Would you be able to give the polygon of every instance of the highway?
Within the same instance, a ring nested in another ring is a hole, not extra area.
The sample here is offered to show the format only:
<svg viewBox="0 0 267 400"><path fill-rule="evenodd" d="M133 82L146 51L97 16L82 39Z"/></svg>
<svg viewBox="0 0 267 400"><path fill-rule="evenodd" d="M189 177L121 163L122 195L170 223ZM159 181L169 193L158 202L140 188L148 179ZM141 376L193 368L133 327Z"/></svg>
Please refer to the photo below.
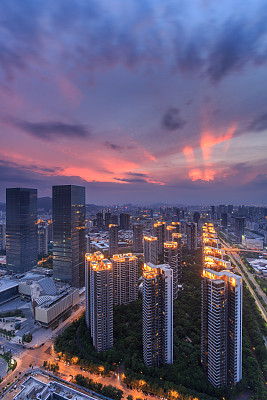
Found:
<svg viewBox="0 0 267 400"><path fill-rule="evenodd" d="M265 309L257 296L261 296L265 304L267 305L267 297L256 281L253 276L248 270L244 263L242 261L239 255L236 251L233 251L236 249L231 249L230 245L220 238L220 240L227 248L230 252L229 256L231 260L231 261L242 277L246 284L250 292L254 298L257 305L266 323L267 323L267 313ZM247 278L237 263L241 264L242 267L247 274L252 283L255 285L257 291L257 295L251 286Z"/></svg>

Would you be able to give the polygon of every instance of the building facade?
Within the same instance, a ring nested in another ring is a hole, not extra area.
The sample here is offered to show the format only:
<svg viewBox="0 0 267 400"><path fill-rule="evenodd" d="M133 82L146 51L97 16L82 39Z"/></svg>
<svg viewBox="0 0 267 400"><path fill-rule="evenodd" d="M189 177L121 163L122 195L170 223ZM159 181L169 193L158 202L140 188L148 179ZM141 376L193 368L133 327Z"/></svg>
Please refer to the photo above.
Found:
<svg viewBox="0 0 267 400"><path fill-rule="evenodd" d="M165 264L155 265L150 263L144 264L143 275L143 356L145 365L152 367L156 367L168 363L173 363L173 272L170 266Z"/></svg>
<svg viewBox="0 0 267 400"><path fill-rule="evenodd" d="M143 251L143 225L139 224L134 224L133 227L133 251L136 253L142 253Z"/></svg>
<svg viewBox="0 0 267 400"><path fill-rule="evenodd" d="M0 250L5 250L6 248L6 224L2 223L0 225Z"/></svg>
<svg viewBox="0 0 267 400"><path fill-rule="evenodd" d="M120 229L125 230L129 230L130 228L130 214L126 213L120 213Z"/></svg>
<svg viewBox="0 0 267 400"><path fill-rule="evenodd" d="M126 305L138 299L138 258L130 253L126 254L119 254L113 255L111 260L113 269L113 299L114 305L126 304Z"/></svg>
<svg viewBox="0 0 267 400"><path fill-rule="evenodd" d="M165 232L165 226L166 226L165 222L161 221L157 221L159 222L154 223L153 230L153 234L158 240L158 255L162 255L164 254L164 250Z"/></svg>
<svg viewBox="0 0 267 400"><path fill-rule="evenodd" d="M157 265L158 263L158 240L156 237L150 236L146 236L143 238L144 250L144 263L151 263Z"/></svg>
<svg viewBox="0 0 267 400"><path fill-rule="evenodd" d="M84 259L86 250L85 231L85 188L81 186L69 185L63 185L59 186L53 186L52 191L53 231L53 270L54 278L68 283L75 287L79 287L84 286L85 282L84 269Z"/></svg>
<svg viewBox="0 0 267 400"><path fill-rule="evenodd" d="M111 256L118 253L118 225L114 224L110 224L109 227L109 255Z"/></svg>
<svg viewBox="0 0 267 400"><path fill-rule="evenodd" d="M39 220L38 223L38 255L41 256L46 256L48 253L48 227L46 221Z"/></svg>
<svg viewBox="0 0 267 400"><path fill-rule="evenodd" d="M38 256L37 220L37 189L17 188L6 189L6 253L7 269L8 273L23 273L37 266Z"/></svg>
<svg viewBox="0 0 267 400"><path fill-rule="evenodd" d="M229 385L234 385L242 379L242 277L234 274L228 271L215 271L211 269L204 269L202 276L202 314L201 337L201 358L202 364L212 385L216 387L221 387Z"/></svg>
<svg viewBox="0 0 267 400"><path fill-rule="evenodd" d="M97 256L95 260L90 260L89 266L90 272L89 271L90 281L89 289L90 295L89 303L90 313L90 321L89 323L93 344L97 352L107 351L112 348L113 344L113 276L112 263L108 260Z"/></svg>
<svg viewBox="0 0 267 400"><path fill-rule="evenodd" d="M197 250L197 224L193 222L190 222L186 224L186 228L187 244L187 248L190 250Z"/></svg>
<svg viewBox="0 0 267 400"><path fill-rule="evenodd" d="M173 298L176 299L178 298L178 293L179 289L178 285L180 284L179 280L182 278L178 275L181 275L179 259L179 254L178 243L176 242L169 241L164 243L164 263L169 265L173 271Z"/></svg>
<svg viewBox="0 0 267 400"><path fill-rule="evenodd" d="M235 234L237 238L238 242L242 243L242 236L244 235L245 229L245 224L246 218L244 217L235 217L234 222L235 220Z"/></svg>

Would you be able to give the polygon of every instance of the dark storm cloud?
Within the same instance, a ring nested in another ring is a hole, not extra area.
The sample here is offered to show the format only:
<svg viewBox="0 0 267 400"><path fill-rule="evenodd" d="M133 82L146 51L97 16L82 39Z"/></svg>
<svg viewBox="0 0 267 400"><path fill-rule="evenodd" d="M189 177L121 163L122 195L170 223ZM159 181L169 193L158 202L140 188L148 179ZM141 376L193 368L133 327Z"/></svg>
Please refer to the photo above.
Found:
<svg viewBox="0 0 267 400"><path fill-rule="evenodd" d="M42 167L35 165L26 166L22 165L12 162L0 160L0 182L2 182L21 185L26 184L30 184L39 185L45 175L49 175L60 171L60 168L52 168Z"/></svg>
<svg viewBox="0 0 267 400"><path fill-rule="evenodd" d="M70 180L74 184L85 184L85 181L79 177L75 176L70 177L68 176L61 175L62 170L60 167L48 168L42 166L36 165L29 165L27 166L13 162L6 161L4 160L0 160L0 191L6 189L4 188L8 186L21 187L28 186L35 187L39 189L50 189L52 185L63 184L69 184Z"/></svg>
<svg viewBox="0 0 267 400"><path fill-rule="evenodd" d="M116 144L109 141L107 141L104 143L105 147L106 147L115 151L121 152L125 150L130 150L134 148L134 146L132 145L126 145L128 146L120 145Z"/></svg>
<svg viewBox="0 0 267 400"><path fill-rule="evenodd" d="M178 108L171 108L167 110L167 111L164 115L162 121L162 125L167 129L172 131L174 130L183 128L186 123L180 116L180 113Z"/></svg>
<svg viewBox="0 0 267 400"><path fill-rule="evenodd" d="M114 143L112 143L108 141L106 141L105 144L106 147L111 149L113 150L120 151L124 150L124 147L120 145L118 145Z"/></svg>
<svg viewBox="0 0 267 400"><path fill-rule="evenodd" d="M223 25L215 37L213 44L209 51L207 71L213 81L217 81L221 79L226 75L233 71L239 71L250 61L257 63L264 63L267 59L267 52L266 37L267 31L266 16L266 12L250 22L247 15L246 19L242 18L238 19L230 19L226 22Z"/></svg>
<svg viewBox="0 0 267 400"><path fill-rule="evenodd" d="M130 176L139 177L147 177L147 174L141 173L126 172L126 175Z"/></svg>
<svg viewBox="0 0 267 400"><path fill-rule="evenodd" d="M264 113L253 120L251 124L249 126L249 130L254 131L258 131L258 132L262 131L267 130L267 113Z"/></svg>
<svg viewBox="0 0 267 400"><path fill-rule="evenodd" d="M72 138L85 138L90 134L86 127L82 125L78 124L67 124L59 121L41 122L37 123L33 123L26 121L16 121L14 125L26 132L40 139L51 140L55 139L59 137Z"/></svg>
<svg viewBox="0 0 267 400"><path fill-rule="evenodd" d="M113 178L116 180L121 182L134 183L146 183L148 182L144 179L140 178Z"/></svg>
<svg viewBox="0 0 267 400"><path fill-rule="evenodd" d="M122 15L122 9L116 4L108 13L105 1L94 1L86 2L78 0L47 0L46 2L30 0L1 0L0 5L1 24L0 51L0 65L7 75L12 76L12 71L32 63L37 64L56 61L65 66L76 64L90 72L100 67L106 69L122 64L128 68L134 68L141 65L147 65L157 68L164 64L174 71L207 73L212 81L218 81L231 72L240 70L249 62L256 64L264 63L267 59L267 48L265 38L267 32L266 15L266 7L259 2L253 9L249 1L247 12L241 11L238 19L234 9L229 18L219 15L215 19L208 7L203 17L188 26L186 18L181 17L183 12L194 14L197 8L192 11L186 3L179 4L170 0L162 5L160 2L147 0L140 2L127 2ZM51 42L59 43L50 54ZM225 10L234 5L225 4ZM63 35L67 29L69 35Z"/></svg>

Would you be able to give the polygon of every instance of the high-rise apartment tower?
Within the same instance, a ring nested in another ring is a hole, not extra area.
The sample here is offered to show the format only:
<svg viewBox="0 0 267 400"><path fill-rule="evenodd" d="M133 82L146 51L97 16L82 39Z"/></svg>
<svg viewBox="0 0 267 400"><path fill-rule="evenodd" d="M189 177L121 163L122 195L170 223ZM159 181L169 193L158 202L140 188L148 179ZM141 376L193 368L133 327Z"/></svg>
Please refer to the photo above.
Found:
<svg viewBox="0 0 267 400"><path fill-rule="evenodd" d="M202 315L201 338L201 360L210 382L216 387L221 387L235 384L242 379L242 277L234 274L229 271L215 271L211 269L204 269L202 276Z"/></svg>
<svg viewBox="0 0 267 400"><path fill-rule="evenodd" d="M119 254L113 255L111 260L113 268L113 287L114 293L113 297L114 305L127 304L138 299L138 258L130 253L126 254Z"/></svg>
<svg viewBox="0 0 267 400"><path fill-rule="evenodd" d="M165 264L157 265L149 263L144 265L143 274L143 356L145 365L155 367L167 363L173 363L173 271L170 266Z"/></svg>
<svg viewBox="0 0 267 400"><path fill-rule="evenodd" d="M144 239L144 262L147 263L151 263L156 265L158 262L158 240L156 237L150 236L145 236Z"/></svg>

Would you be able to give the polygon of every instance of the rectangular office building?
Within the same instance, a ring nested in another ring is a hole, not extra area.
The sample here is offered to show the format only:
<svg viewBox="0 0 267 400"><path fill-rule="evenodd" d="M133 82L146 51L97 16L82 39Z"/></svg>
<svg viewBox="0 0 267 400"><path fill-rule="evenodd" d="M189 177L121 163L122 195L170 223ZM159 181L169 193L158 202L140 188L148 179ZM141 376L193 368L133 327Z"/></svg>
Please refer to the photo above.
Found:
<svg viewBox="0 0 267 400"><path fill-rule="evenodd" d="M84 270L84 259L86 250L85 233L85 188L81 186L69 185L62 185L60 186L53 186L52 190L53 196L52 202L53 216L53 268L54 278L68 283L76 287L84 286L85 282Z"/></svg>
<svg viewBox="0 0 267 400"><path fill-rule="evenodd" d="M6 191L6 246L7 268L8 273L23 273L37 266L38 256L37 218L37 189L17 188L8 188Z"/></svg>

